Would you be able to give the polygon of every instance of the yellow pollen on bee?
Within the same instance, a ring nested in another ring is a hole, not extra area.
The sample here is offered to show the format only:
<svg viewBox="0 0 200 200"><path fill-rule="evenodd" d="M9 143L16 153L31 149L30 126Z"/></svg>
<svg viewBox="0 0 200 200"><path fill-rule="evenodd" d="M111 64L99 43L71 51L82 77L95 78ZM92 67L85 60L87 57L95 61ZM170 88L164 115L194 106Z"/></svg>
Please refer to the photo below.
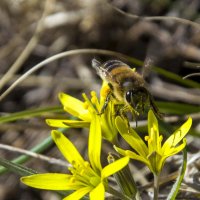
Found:
<svg viewBox="0 0 200 200"><path fill-rule="evenodd" d="M110 87L107 85L106 85L102 87L100 95L102 96L100 97L106 98L108 94L110 91Z"/></svg>
<svg viewBox="0 0 200 200"><path fill-rule="evenodd" d="M130 69L134 72L136 71L136 68L134 68Z"/></svg>

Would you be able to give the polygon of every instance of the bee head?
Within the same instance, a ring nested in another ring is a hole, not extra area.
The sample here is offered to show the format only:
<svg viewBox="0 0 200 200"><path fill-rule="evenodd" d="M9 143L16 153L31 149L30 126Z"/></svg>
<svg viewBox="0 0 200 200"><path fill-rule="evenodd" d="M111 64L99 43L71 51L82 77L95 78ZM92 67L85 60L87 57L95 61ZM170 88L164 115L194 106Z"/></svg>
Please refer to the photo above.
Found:
<svg viewBox="0 0 200 200"><path fill-rule="evenodd" d="M125 97L125 98L128 104L132 106L133 108L137 109L143 107L148 97L148 93L145 87L140 87L132 89L131 89L127 91L126 90Z"/></svg>

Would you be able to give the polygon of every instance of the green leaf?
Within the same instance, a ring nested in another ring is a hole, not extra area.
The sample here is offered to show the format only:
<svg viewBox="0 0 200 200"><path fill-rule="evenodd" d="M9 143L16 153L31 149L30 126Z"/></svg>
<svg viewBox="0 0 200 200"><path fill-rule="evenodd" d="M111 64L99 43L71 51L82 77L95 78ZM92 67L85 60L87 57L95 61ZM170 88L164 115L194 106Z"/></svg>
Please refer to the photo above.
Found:
<svg viewBox="0 0 200 200"><path fill-rule="evenodd" d="M200 112L200 106L187 104L185 103L179 103L169 102L165 102L157 101L156 103L161 111L165 114L172 114L183 115L187 114L196 113Z"/></svg>
<svg viewBox="0 0 200 200"><path fill-rule="evenodd" d="M152 70L163 76L168 78L169 79L174 81L182 85L196 88L200 88L200 84L194 81L188 79L184 79L180 76L176 74L159 67L155 66L152 66ZM135 64L135 65L142 66L144 65L144 62L138 59L132 57L128 57L127 55L126 59Z"/></svg>
<svg viewBox="0 0 200 200"><path fill-rule="evenodd" d="M28 118L38 116L40 116L47 113L54 112L63 112L63 110L61 106L57 106L53 107L49 107L36 109L32 109L24 111L13 113L3 116L0 117L0 123L4 123L14 121L20 119Z"/></svg>
<svg viewBox="0 0 200 200"><path fill-rule="evenodd" d="M44 151L48 148L53 144L53 141L50 135L49 137L48 137L43 141L39 144L32 148L31 151L36 153L40 153ZM13 163L20 164L24 163L32 157L25 155L23 155L16 158L17 159L12 160ZM1 167L0 165L0 174L6 173L5 172L9 169L4 168L6 167Z"/></svg>
<svg viewBox="0 0 200 200"><path fill-rule="evenodd" d="M176 74L171 72L159 67L153 66L153 70L162 75L168 78L177 82L178 83L182 84L182 85L196 88L200 88L200 84L194 81L188 79L184 79L180 76Z"/></svg>
<svg viewBox="0 0 200 200"><path fill-rule="evenodd" d="M1 165L13 172L20 175L20 176L24 176L36 174L37 172L32 169L25 167L19 164L14 163L8 160L1 158L0 159L0 165Z"/></svg>
<svg viewBox="0 0 200 200"><path fill-rule="evenodd" d="M173 186L167 198L167 200L175 200L177 195L182 182L182 180L183 180L187 165L187 152L185 148L183 151L183 161L179 175L176 180L176 181Z"/></svg>

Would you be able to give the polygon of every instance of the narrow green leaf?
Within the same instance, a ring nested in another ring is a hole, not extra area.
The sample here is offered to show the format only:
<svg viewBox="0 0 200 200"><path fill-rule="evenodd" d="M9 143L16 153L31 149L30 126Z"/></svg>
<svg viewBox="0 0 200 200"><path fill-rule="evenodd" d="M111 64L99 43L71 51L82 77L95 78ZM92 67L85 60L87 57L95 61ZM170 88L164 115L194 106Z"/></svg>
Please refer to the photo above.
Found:
<svg viewBox="0 0 200 200"><path fill-rule="evenodd" d="M0 159L0 165L1 165L13 172L21 176L26 176L36 174L37 172L32 169L25 167L19 164L14 163L8 160L1 158Z"/></svg>
<svg viewBox="0 0 200 200"><path fill-rule="evenodd" d="M162 75L168 78L177 82L178 83L182 84L182 85L196 88L200 88L200 84L194 81L188 79L184 79L180 76L176 74L171 72L159 67L155 66L153 66L153 70Z"/></svg>
<svg viewBox="0 0 200 200"><path fill-rule="evenodd" d="M24 111L13 113L7 114L9 115L1 116L0 119L0 123L12 122L13 121L20 119L28 118L38 116L40 116L46 113L55 112L63 112L63 110L61 106L56 106L52 107L49 107L36 109L32 109Z"/></svg>
<svg viewBox="0 0 200 200"><path fill-rule="evenodd" d="M166 102L161 102L160 101L156 102L156 103L161 111L165 114L172 114L183 115L187 114L196 113L200 112L200 106L187 104L186 103L182 103Z"/></svg>
<svg viewBox="0 0 200 200"><path fill-rule="evenodd" d="M175 200L177 195L182 182L182 180L183 180L187 165L187 153L186 149L183 149L183 161L179 175L176 180L176 181L173 186L167 198L167 200Z"/></svg>
<svg viewBox="0 0 200 200"><path fill-rule="evenodd" d="M43 141L31 149L30 151L37 153L41 153L47 149L54 144L53 140L51 136L48 137ZM25 155L23 155L18 157L15 159L11 161L14 163L20 164L24 163L30 159L32 157ZM4 167L0 166L0 174L2 174L8 171L8 169ZM57 129L62 132L68 129L66 128L64 129Z"/></svg>
<svg viewBox="0 0 200 200"><path fill-rule="evenodd" d="M200 88L200 84L194 81L188 79L184 79L180 76L176 74L166 70L157 66L152 66L152 70L165 77L169 78L169 79L181 84L182 85L196 88ZM141 67L142 66L144 65L144 62L138 59L131 57L128 56L125 58L134 64Z"/></svg>
<svg viewBox="0 0 200 200"><path fill-rule="evenodd" d="M31 149L30 151L37 153L40 153L44 151L52 145L53 145L54 142L53 141L50 135L49 137L48 137L42 142ZM20 164L24 163L32 157L25 155L23 155L18 157L15 159L11 161L14 163ZM4 167L1 167L0 165L0 174L2 174L8 171L9 170Z"/></svg>

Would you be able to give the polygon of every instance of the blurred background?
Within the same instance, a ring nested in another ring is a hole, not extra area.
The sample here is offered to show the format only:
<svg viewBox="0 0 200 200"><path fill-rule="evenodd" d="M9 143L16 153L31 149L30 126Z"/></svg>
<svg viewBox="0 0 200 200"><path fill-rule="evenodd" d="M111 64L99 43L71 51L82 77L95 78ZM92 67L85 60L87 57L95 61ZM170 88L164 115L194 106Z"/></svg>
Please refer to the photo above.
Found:
<svg viewBox="0 0 200 200"><path fill-rule="evenodd" d="M188 136L189 152L190 158L196 156L189 168L186 181L190 182L200 169L199 151L200 133L200 76L193 76L183 80L186 75L200 72L200 0L194 0L115 0L111 1L97 0L47 0L43 1L35 0L0 0L0 95L24 73L43 60L64 51L84 49L102 49L117 52L135 59L123 60L132 67L136 67L137 71L145 74L149 89L160 107L161 112L166 113L166 120L177 126L185 120L185 114L189 114L194 118L193 133ZM12 113L33 109L55 106L60 106L58 99L58 92L64 92L81 99L84 91L87 95L92 90L98 91L102 82L91 65L91 59L96 58L103 61L114 58L124 59L114 54L103 55L91 51L87 53L78 52L70 56L52 61L30 75L0 101L0 113L2 117ZM52 128L47 126L45 122L45 118L63 117L70 117L66 114L48 112L36 117L31 117L0 124L0 143L24 149L31 149L49 136ZM0 176L0 200L22 200L26 199L35 200L53 200L62 199L56 193L29 188L19 182L19 176L13 173L6 173ZM39 172L67 172L64 167L50 164L44 161L32 158L25 164ZM87 136L87 129L71 129L67 134L83 154L86 154ZM152 176L142 164L137 163L133 167L137 184L143 186L152 181ZM186 184L182 192L185 199L198 199L198 196L191 197L195 194L200 194L199 185L198 189ZM164 172L166 174L176 171L180 165L180 156L175 157L168 160L168 164ZM0 148L0 157L11 160L22 154ZM64 159L53 143L43 154L53 157ZM106 158L107 151L112 151L111 145L105 142L103 152ZM165 184L162 193L171 185ZM143 199L148 199L144 192ZM175 78L178 74L179 79Z"/></svg>

